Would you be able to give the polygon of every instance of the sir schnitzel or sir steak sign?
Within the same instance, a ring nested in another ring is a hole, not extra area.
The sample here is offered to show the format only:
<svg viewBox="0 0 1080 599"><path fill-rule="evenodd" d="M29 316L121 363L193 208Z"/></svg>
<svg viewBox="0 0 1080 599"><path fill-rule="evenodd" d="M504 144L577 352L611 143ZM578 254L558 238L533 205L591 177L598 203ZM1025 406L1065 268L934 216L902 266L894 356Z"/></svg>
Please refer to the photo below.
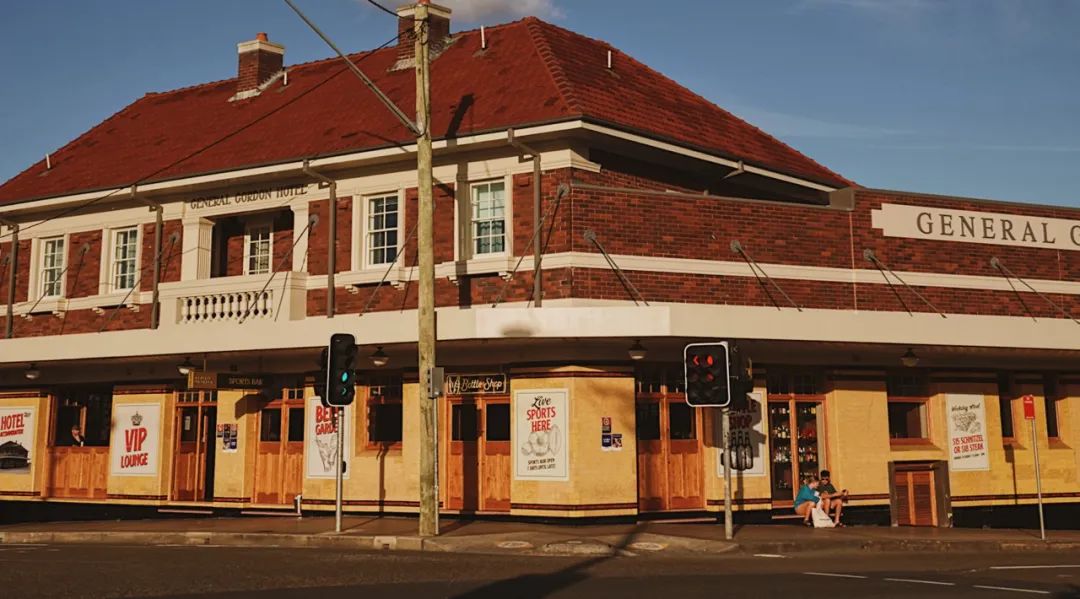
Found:
<svg viewBox="0 0 1080 599"><path fill-rule="evenodd" d="M885 204L872 212L872 227L882 230L885 237L898 237L972 243L1045 248L1050 249L1080 251L1080 220L1072 220L987 212L945 209L895 204Z"/></svg>

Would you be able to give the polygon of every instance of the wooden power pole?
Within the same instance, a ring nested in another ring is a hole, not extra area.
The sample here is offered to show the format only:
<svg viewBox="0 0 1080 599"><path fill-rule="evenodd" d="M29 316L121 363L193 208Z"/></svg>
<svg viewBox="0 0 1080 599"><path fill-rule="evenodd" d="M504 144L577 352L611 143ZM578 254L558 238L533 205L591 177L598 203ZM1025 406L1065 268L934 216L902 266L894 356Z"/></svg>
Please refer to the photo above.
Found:
<svg viewBox="0 0 1080 599"><path fill-rule="evenodd" d="M419 399L421 423L420 470L420 512L419 535L424 536L435 536L439 534L438 486L437 482L438 434L436 423L436 401L431 395L431 377L436 358L435 351L436 329L434 298L433 220L434 216L429 62L430 56L429 0L418 0L414 17L417 125L420 131L417 140L418 180L418 255L419 275L418 334Z"/></svg>

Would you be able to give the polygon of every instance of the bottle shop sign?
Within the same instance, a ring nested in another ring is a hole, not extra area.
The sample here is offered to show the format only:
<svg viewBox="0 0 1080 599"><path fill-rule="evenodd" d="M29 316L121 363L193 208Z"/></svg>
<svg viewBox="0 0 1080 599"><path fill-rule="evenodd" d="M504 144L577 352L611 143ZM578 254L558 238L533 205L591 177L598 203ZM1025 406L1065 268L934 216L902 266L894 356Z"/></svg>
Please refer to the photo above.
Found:
<svg viewBox="0 0 1080 599"><path fill-rule="evenodd" d="M734 466L733 472L738 472L740 476L765 476L764 454L765 440L763 411L764 407L760 393L750 393L747 402L733 402L729 414L732 462ZM720 449L717 470L718 476L723 477L725 468L722 449ZM715 429L718 435L720 430L720 410L714 410L716 416ZM716 444L722 447L722 443Z"/></svg>

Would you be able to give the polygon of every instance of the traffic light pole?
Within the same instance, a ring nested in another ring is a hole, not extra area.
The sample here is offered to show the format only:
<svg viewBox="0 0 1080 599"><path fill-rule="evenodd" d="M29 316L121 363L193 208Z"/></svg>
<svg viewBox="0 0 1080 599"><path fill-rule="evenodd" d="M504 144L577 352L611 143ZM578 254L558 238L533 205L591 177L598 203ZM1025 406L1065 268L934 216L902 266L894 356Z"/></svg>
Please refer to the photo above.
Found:
<svg viewBox="0 0 1080 599"><path fill-rule="evenodd" d="M420 511L419 534L424 537L437 536L439 532L436 469L438 454L436 419L436 401L426 390L431 389L431 373L436 363L435 346L436 339L434 301L433 215L434 211L432 161L432 143L430 119L429 30L429 0L419 0L415 8L414 25L416 77L416 105L419 134L417 138L418 195L418 264L419 268L418 303L418 355L421 440L420 453Z"/></svg>
<svg viewBox="0 0 1080 599"><path fill-rule="evenodd" d="M730 541L733 537L732 479L732 462L730 436L730 409L724 406L721 410L721 436L724 467L724 516L725 538Z"/></svg>
<svg viewBox="0 0 1080 599"><path fill-rule="evenodd" d="M337 465L335 499L335 533L342 533L343 503L343 475L345 466L344 457L345 433L345 408L335 408L337 435Z"/></svg>

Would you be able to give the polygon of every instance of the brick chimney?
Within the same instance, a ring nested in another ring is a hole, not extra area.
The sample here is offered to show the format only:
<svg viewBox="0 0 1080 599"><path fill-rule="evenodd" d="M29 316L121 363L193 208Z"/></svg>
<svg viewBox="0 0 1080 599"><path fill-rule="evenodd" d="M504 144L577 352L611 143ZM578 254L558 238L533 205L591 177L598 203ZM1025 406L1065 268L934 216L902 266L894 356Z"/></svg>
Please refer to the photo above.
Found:
<svg viewBox="0 0 1080 599"><path fill-rule="evenodd" d="M416 4L407 4L397 9L398 18L398 27L397 62L391 70L397 70L414 67L415 51L414 22L416 10ZM451 42L450 25L451 9L435 4L431 4L429 0L418 0L417 4L425 4L429 6L431 55L433 59L443 52Z"/></svg>
<svg viewBox="0 0 1080 599"><path fill-rule="evenodd" d="M238 51L238 68L237 93L234 99L241 99L258 95L260 86L282 71L285 49L283 45L270 42L266 33L259 32L254 40L242 42L237 45Z"/></svg>

